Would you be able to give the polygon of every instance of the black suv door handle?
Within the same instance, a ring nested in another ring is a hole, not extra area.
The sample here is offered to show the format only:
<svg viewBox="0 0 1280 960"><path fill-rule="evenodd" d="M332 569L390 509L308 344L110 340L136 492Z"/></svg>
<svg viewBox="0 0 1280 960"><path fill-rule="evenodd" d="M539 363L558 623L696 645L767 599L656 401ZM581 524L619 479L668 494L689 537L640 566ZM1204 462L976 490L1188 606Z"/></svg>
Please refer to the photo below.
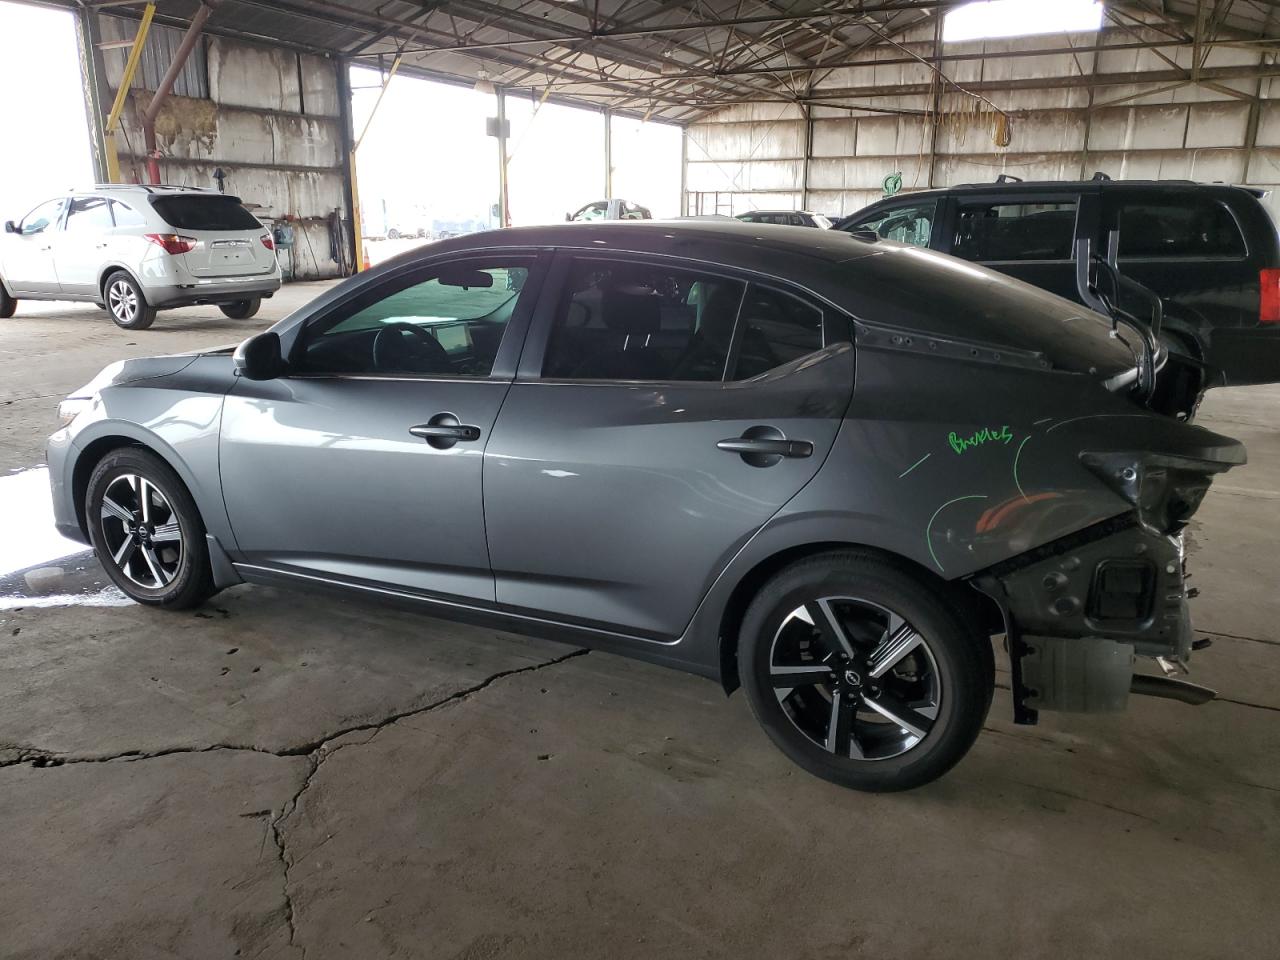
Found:
<svg viewBox="0 0 1280 960"><path fill-rule="evenodd" d="M434 415L427 423L409 427L409 434L426 440L428 444L437 449L448 449L460 441L474 441L480 439L481 431L478 426L461 424L455 415L445 413Z"/></svg>
<svg viewBox="0 0 1280 960"><path fill-rule="evenodd" d="M807 441L764 438L751 438L741 437L722 440L717 443L718 449L731 453L786 457L791 458L806 458L813 454L813 444Z"/></svg>

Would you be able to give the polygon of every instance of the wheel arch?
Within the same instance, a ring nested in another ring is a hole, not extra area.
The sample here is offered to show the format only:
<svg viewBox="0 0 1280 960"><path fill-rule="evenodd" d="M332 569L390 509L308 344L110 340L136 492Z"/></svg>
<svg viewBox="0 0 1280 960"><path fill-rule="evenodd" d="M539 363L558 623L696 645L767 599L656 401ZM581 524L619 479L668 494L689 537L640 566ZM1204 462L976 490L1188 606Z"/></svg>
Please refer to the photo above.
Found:
<svg viewBox="0 0 1280 960"><path fill-rule="evenodd" d="M1003 631L1003 613L991 598L968 586L967 580L946 580L913 559L879 546L850 540L831 539L798 543L779 549L760 559L737 577L722 607L716 624L720 682L727 696L740 686L738 663L739 630L746 610L760 589L773 577L791 564L824 554L853 550L884 560L933 588L963 616L989 635Z"/></svg>
<svg viewBox="0 0 1280 960"><path fill-rule="evenodd" d="M106 299L106 283L109 277L118 271L127 274L145 295L145 289L136 273L126 265L120 263L112 262L101 267L97 280L97 290L104 303Z"/></svg>

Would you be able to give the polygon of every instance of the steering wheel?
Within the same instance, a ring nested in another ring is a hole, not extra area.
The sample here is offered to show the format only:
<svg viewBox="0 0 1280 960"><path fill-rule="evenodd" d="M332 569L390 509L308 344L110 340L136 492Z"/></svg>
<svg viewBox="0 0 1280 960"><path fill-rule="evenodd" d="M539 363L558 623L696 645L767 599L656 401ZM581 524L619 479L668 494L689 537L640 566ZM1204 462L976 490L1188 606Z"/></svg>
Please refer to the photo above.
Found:
<svg viewBox="0 0 1280 960"><path fill-rule="evenodd" d="M374 369L383 372L452 373L452 366L445 350L433 336L417 325L402 321L387 323L375 336L372 347Z"/></svg>

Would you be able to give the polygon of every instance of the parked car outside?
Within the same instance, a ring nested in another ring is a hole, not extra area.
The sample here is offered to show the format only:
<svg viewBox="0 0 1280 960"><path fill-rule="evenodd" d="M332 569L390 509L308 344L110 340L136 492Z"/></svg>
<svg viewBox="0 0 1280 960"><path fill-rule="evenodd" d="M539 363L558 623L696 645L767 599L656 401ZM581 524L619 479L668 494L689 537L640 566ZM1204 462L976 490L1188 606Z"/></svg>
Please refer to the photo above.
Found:
<svg viewBox="0 0 1280 960"><path fill-rule="evenodd" d="M774 210L755 210L737 215L736 219L749 223L762 223L830 229L833 223L825 216L808 211Z"/></svg>
<svg viewBox="0 0 1280 960"><path fill-rule="evenodd" d="M565 216L566 221L633 220L648 220L653 218L649 209L625 200L615 198L613 199L596 201L585 205L575 212Z"/></svg>
<svg viewBox="0 0 1280 960"><path fill-rule="evenodd" d="M611 650L742 686L763 729L791 759L818 776L865 790L905 789L939 777L966 753L984 723L994 686L993 634L1007 635L1016 720L1033 723L1037 710L1120 710L1132 689L1186 699L1212 695L1200 687L1134 672L1134 656L1185 663L1193 646L1180 533L1216 475L1245 461L1239 442L1152 411L1135 354L1099 315L1003 275L926 251L825 231L674 221L505 229L433 244L351 278L240 347L117 363L63 402L47 455L58 531L93 546L112 580L138 603L181 610L241 581L339 590L416 605L435 614Z"/></svg>
<svg viewBox="0 0 1280 960"><path fill-rule="evenodd" d="M976 262L1069 298L1084 301L1077 267L1081 249L1109 258L1124 275L1155 292L1163 302L1162 340L1170 350L1204 364L1204 387L1280 381L1280 244L1275 223L1260 201L1265 192L1245 187L1175 181L1113 181L1100 175L1089 181L1007 182L968 185L901 195L882 200L839 222L838 230L871 230L881 237L933 249Z"/></svg>
<svg viewBox="0 0 1280 960"><path fill-rule="evenodd" d="M13 317L18 300L60 300L93 302L107 310L118 326L135 331L151 326L159 309L215 303L228 318L243 319L256 315L262 299L271 297L282 284L272 233L245 208L237 197L194 188L126 185L99 185L91 190L75 192L43 202L19 221L6 221L0 249L0 317Z"/></svg>

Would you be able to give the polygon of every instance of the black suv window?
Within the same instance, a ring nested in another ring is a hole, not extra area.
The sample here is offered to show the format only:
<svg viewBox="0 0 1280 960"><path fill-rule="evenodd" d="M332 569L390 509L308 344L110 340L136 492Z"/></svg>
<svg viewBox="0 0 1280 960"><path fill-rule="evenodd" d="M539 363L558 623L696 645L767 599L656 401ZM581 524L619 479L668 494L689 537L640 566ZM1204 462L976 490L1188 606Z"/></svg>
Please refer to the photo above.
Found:
<svg viewBox="0 0 1280 960"><path fill-rule="evenodd" d="M1246 246L1238 222L1223 203L1208 198L1189 197L1173 201L1128 201L1121 206L1119 221L1119 256L1133 258L1243 258L1246 254Z"/></svg>
<svg viewBox="0 0 1280 960"><path fill-rule="evenodd" d="M849 231L858 230L870 230L875 232L879 237L920 247L928 247L930 240L937 202L931 200L923 203L899 206L878 212L844 228Z"/></svg>
<svg viewBox="0 0 1280 960"><path fill-rule="evenodd" d="M685 380L718 381L723 379L744 283L695 271L641 263L583 258L572 263L544 359L542 376L552 378L615 380Z"/></svg>
<svg viewBox="0 0 1280 960"><path fill-rule="evenodd" d="M823 315L817 308L791 295L752 284L741 309L739 342L735 350L736 358L729 380L739 380L751 378L823 348Z"/></svg>
<svg viewBox="0 0 1280 960"><path fill-rule="evenodd" d="M953 255L973 261L1034 261L1071 259L1077 207L1076 201L1072 199L1063 202L963 203L959 207Z"/></svg>

